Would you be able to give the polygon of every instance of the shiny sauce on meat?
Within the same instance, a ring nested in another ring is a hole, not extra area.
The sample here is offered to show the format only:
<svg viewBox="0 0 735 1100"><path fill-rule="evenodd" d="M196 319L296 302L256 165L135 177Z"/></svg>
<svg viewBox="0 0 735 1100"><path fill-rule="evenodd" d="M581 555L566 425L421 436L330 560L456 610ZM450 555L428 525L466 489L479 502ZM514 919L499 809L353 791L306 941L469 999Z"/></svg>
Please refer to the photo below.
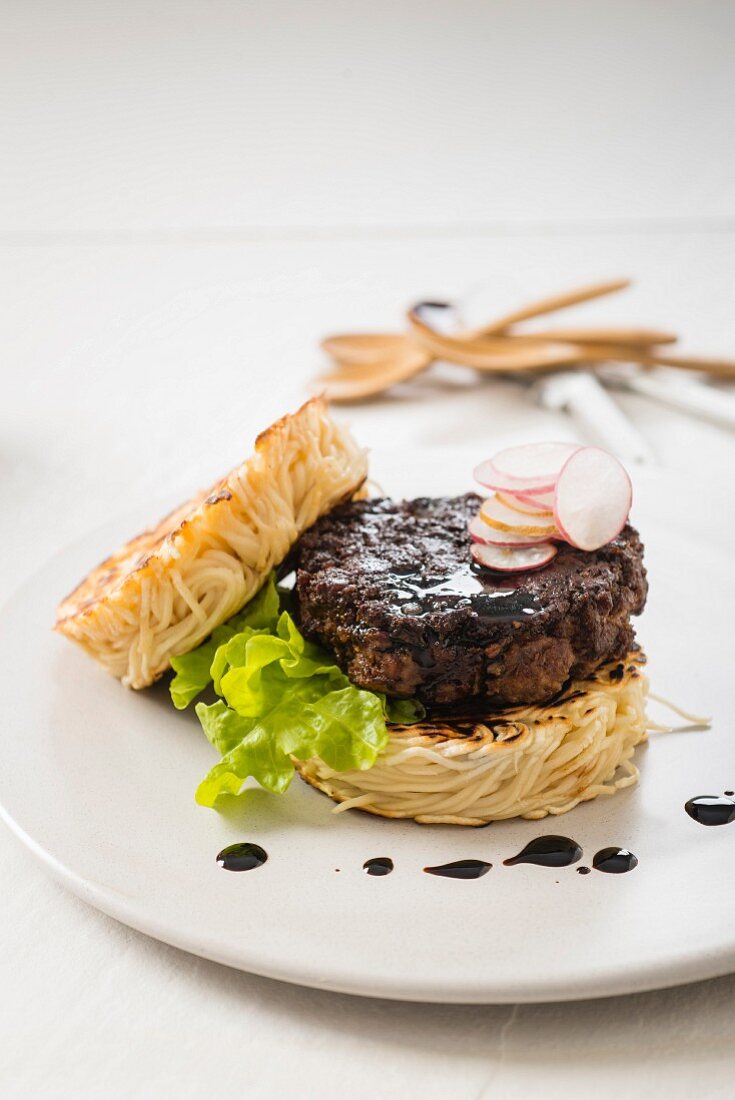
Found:
<svg viewBox="0 0 735 1100"><path fill-rule="evenodd" d="M482 569L468 563L441 580L427 578L412 568L404 570L394 569L386 578L386 587L392 588L392 598L404 613L414 615L429 614L434 611L469 605L478 616L500 622L521 622L542 610L542 603L519 584L515 584L505 576Z"/></svg>

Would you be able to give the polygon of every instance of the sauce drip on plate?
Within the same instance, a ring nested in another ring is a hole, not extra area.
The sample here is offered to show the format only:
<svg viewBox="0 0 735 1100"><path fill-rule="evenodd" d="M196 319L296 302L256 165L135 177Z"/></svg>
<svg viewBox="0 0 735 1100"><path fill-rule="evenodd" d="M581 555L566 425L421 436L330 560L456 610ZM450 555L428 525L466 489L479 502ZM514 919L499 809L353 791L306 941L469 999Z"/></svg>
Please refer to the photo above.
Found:
<svg viewBox="0 0 735 1100"><path fill-rule="evenodd" d="M393 860L389 857L374 857L367 860L363 865L363 870L369 875L375 877L382 877L388 875L393 871L394 867Z"/></svg>
<svg viewBox="0 0 735 1100"><path fill-rule="evenodd" d="M534 839L527 844L518 855L504 860L504 866L514 866L520 864L531 864L549 867L564 867L578 862L582 855L582 849L577 842L567 837L554 835L545 835Z"/></svg>
<svg viewBox="0 0 735 1100"><path fill-rule="evenodd" d="M725 825L735 820L735 802L731 797L721 796L702 795L689 799L685 804L686 813L700 824L707 826L716 826Z"/></svg>
<svg viewBox="0 0 735 1100"><path fill-rule="evenodd" d="M602 872L612 874L619 874L631 871L638 865L638 858L627 849L618 847L606 847L595 854L593 861L593 867Z"/></svg>
<svg viewBox="0 0 735 1100"><path fill-rule="evenodd" d="M491 869L492 864L476 859L465 859L441 865L423 868L425 873L441 877L467 880L481 878Z"/></svg>
<svg viewBox="0 0 735 1100"><path fill-rule="evenodd" d="M268 860L268 855L263 848L253 842L243 842L229 845L217 854L216 861L225 870L238 872L251 870L261 866Z"/></svg>

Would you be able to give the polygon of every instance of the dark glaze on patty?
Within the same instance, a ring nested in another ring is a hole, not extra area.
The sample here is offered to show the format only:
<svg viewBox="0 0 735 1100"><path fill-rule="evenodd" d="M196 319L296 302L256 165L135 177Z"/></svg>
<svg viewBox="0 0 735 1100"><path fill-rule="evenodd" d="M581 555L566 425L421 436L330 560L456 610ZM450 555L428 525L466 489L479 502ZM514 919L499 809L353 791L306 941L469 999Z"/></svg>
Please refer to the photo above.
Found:
<svg viewBox="0 0 735 1100"><path fill-rule="evenodd" d="M471 561L468 522L480 506L480 497L470 494L458 497L397 502L387 499L353 502L337 507L303 535L296 549L297 591L301 628L307 637L329 648L354 684L399 697L417 696L430 706L465 704L489 700L498 705L540 702L552 698L571 677L584 678L606 661L622 658L635 644L629 616L642 612L648 589L638 533L628 525L609 545L588 554L561 543L557 556L545 568L514 575L478 571Z"/></svg>

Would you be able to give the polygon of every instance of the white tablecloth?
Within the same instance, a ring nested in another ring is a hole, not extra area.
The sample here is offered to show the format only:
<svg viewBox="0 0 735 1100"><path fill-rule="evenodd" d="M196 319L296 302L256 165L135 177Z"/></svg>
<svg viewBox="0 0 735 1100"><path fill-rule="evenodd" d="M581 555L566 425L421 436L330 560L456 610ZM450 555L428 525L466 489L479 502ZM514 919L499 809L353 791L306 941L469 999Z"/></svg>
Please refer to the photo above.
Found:
<svg viewBox="0 0 735 1100"><path fill-rule="evenodd" d="M484 280L502 304L593 277L629 274L638 280L635 292L590 310L589 317L676 327L692 350L735 353L732 141L723 141L732 119L730 5L671 3L661 23L653 5L599 3L594 26L589 5L495 4L412 5L288 4L17 5L8 21L2 78L14 93L6 103L0 258L0 597L5 598L56 550L122 511L203 485L242 458L259 429L304 398L306 381L321 363L316 341L328 331L397 326L410 298L456 295ZM423 1097L584 1097L729 1095L732 1090L735 978L594 1003L513 1007L441 1007L379 1002L300 989L224 969L148 939L94 911L51 882L6 829L0 829L0 1091L4 1097ZM367 446L405 448L408 462L422 449L470 442L483 453L519 436L554 437L570 426L532 403L522 387L444 368L407 390L344 413ZM729 481L735 460L735 435L629 396L620 400L663 464L708 484ZM488 144L467 106L479 88L487 105ZM517 68L507 55L509 37L517 44L538 20ZM552 65L558 79L543 85L540 64ZM437 147L427 151L433 110ZM537 155L517 136L524 125Z"/></svg>

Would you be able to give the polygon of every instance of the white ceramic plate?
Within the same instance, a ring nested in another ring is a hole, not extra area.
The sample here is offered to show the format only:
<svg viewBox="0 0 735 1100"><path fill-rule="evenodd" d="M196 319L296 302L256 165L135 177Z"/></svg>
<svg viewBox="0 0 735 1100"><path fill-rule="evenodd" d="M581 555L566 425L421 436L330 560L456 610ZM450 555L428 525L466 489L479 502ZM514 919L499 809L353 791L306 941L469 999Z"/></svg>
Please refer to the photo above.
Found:
<svg viewBox="0 0 735 1100"><path fill-rule="evenodd" d="M255 791L248 808L226 818L194 804L193 791L214 757L193 716L173 710L163 684L143 694L127 691L49 629L56 603L101 556L137 528L135 519L98 533L53 560L5 609L0 620L0 670L3 704L0 803L9 826L59 879L87 901L133 927L193 953L253 972L316 987L391 998L454 1002L543 1001L623 993L709 977L735 969L735 827L702 828L682 808L690 796L735 788L732 712L732 538L714 524L729 503L662 478L638 478L634 516L647 545L652 595L639 632L649 654L654 689L715 718L712 731L655 735L637 757L643 777L640 786L541 822L511 821L480 830L386 822L355 812L334 817L329 800L297 781L281 799ZM502 860L541 833L563 833L582 844L586 864L601 847L619 843L638 854L639 868L626 875L576 874L576 868L502 867ZM373 475L396 494L455 492L467 488L474 456L450 450L429 455L376 455ZM219 849L238 840L255 840L270 853L265 867L243 874L227 873L214 862ZM495 866L484 878L467 882L430 877L422 867L464 857L482 858ZM361 869L367 857L391 855L396 869L388 878L370 878Z"/></svg>

